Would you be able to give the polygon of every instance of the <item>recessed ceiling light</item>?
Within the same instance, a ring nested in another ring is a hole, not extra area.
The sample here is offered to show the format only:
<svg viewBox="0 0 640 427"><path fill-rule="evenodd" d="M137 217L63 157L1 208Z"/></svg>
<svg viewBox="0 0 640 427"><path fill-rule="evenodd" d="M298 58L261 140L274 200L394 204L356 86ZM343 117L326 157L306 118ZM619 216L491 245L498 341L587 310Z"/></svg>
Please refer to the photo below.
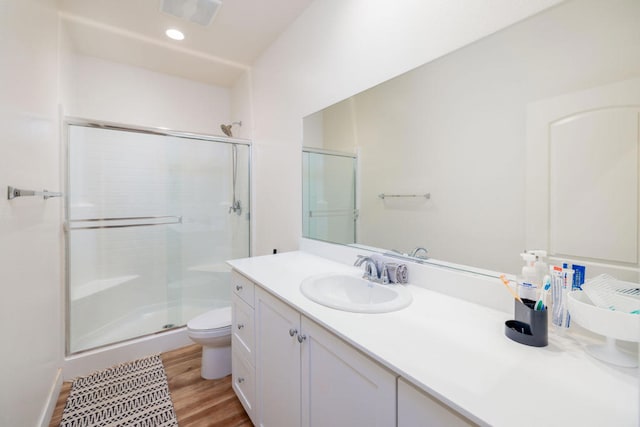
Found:
<svg viewBox="0 0 640 427"><path fill-rule="evenodd" d="M182 40L185 38L184 34L180 31L176 29L169 29L165 32L168 37L174 40Z"/></svg>

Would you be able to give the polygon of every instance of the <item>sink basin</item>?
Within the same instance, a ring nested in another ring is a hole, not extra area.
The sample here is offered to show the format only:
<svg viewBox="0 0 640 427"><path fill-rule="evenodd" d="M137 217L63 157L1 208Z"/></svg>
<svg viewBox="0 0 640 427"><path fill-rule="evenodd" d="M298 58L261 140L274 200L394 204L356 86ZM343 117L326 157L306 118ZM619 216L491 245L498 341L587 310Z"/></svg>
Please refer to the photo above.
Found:
<svg viewBox="0 0 640 427"><path fill-rule="evenodd" d="M384 313L399 310L409 305L412 301L412 295L404 286L395 284L383 285L375 283L354 275L340 274L323 274L306 278L301 284L300 289L304 296L313 301L322 305L343 311L365 313Z"/></svg>

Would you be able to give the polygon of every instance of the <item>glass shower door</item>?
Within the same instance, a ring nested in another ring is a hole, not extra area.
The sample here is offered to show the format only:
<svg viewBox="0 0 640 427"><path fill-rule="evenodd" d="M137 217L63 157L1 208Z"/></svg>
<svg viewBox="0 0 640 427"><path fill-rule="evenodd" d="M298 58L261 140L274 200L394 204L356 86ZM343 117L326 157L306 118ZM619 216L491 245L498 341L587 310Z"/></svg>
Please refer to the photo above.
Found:
<svg viewBox="0 0 640 427"><path fill-rule="evenodd" d="M210 309L230 305L229 269L224 262L228 259L249 256L249 146L215 141L73 125L69 125L69 166L67 219L68 285L68 354L184 325L191 318ZM230 209L235 199L238 209Z"/></svg>
<svg viewBox="0 0 640 427"><path fill-rule="evenodd" d="M343 244L351 244L356 242L356 224L357 216L355 192L356 164L356 158L349 156L315 152L303 151L303 236L305 237Z"/></svg>

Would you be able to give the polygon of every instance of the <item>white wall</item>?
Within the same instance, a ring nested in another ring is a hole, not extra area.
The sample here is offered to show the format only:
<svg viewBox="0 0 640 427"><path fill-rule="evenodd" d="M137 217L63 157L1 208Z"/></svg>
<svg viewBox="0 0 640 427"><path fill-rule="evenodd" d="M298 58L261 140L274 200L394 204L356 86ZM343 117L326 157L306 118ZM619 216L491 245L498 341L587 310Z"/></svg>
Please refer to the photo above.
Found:
<svg viewBox="0 0 640 427"><path fill-rule="evenodd" d="M232 129L234 137L251 139L253 134L253 106L251 100L251 75L250 71L241 76L230 90L230 104L231 114L229 122L242 122L242 126L234 125Z"/></svg>
<svg viewBox="0 0 640 427"><path fill-rule="evenodd" d="M253 211L256 224L254 247L256 255L269 253L273 247L283 251L297 248L301 229L301 160L302 118L307 115L482 37L558 2L554 0L525 1L499 0L460 3L443 0L424 1L408 0L391 2L379 0L323 0L314 2L257 61L251 71L254 154L254 186L255 202Z"/></svg>
<svg viewBox="0 0 640 427"><path fill-rule="evenodd" d="M196 82L140 68L87 56L75 54L69 64L69 69L62 69L62 74L70 76L71 86L68 90L68 97L63 99L64 115L127 124L155 127L162 127L175 130L216 135L223 135L219 124L230 122L230 89Z"/></svg>
<svg viewBox="0 0 640 427"><path fill-rule="evenodd" d="M47 405L52 389L57 383L63 355L62 256L61 198L46 200L34 196L8 201L5 196L7 185L28 189L57 191L61 188L58 113L58 23L55 0L21 0L0 2L0 52L3 58L0 71L0 189L3 195L0 199L0 284L2 291L0 302L0 334L2 338L2 350L0 354L0 426L36 426L48 421Z"/></svg>

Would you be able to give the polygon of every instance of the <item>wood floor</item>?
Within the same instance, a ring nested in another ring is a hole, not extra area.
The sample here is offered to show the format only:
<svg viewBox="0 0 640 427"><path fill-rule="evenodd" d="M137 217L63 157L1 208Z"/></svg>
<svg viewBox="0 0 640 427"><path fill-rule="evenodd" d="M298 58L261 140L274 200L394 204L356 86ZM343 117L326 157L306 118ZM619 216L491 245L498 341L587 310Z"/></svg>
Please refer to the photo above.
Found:
<svg viewBox="0 0 640 427"><path fill-rule="evenodd" d="M180 427L208 427L212 426L227 427L251 427L252 423L231 387L231 375L219 380L205 380L200 377L201 348L198 344L161 354L167 376L169 388L178 421ZM59 427L64 407L71 388L71 382L65 382L62 387L52 419L49 427Z"/></svg>

